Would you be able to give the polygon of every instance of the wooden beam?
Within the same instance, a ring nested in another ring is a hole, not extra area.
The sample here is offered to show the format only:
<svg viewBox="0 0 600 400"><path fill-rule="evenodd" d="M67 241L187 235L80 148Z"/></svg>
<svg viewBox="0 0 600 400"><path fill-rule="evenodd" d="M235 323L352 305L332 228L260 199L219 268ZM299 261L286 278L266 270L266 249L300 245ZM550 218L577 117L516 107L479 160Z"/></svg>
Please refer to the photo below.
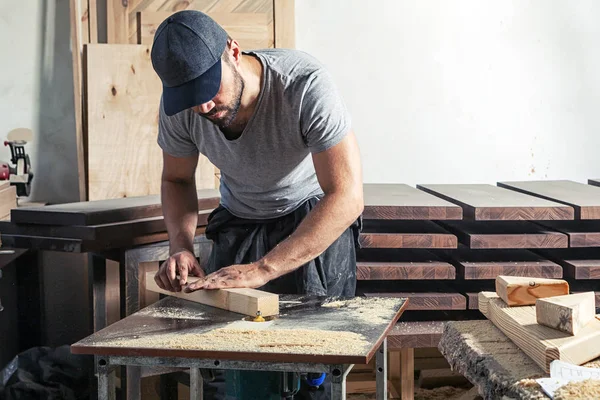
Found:
<svg viewBox="0 0 600 400"><path fill-rule="evenodd" d="M537 323L535 306L509 307L494 292L479 292L479 310L499 329L507 336L526 354L548 374L550 370L550 363L554 360L561 360L579 365L594 359L600 355L600 347L596 344L600 342L600 321L596 319L592 321L581 330L577 336L569 336L564 333Z"/></svg>
<svg viewBox="0 0 600 400"><path fill-rule="evenodd" d="M562 266L564 270L564 277L579 280L591 280L600 279L600 248L569 248L567 249L554 249L536 250L540 255Z"/></svg>
<svg viewBox="0 0 600 400"><path fill-rule="evenodd" d="M549 229L557 231L566 234L569 239L569 247L600 247L600 221L594 220L577 220L575 221L536 221L535 223Z"/></svg>
<svg viewBox="0 0 600 400"><path fill-rule="evenodd" d="M359 240L362 248L409 248L413 249L417 248L424 249L443 248L445 249L456 248L458 243L456 236L446 231L432 221L404 221L378 220L365 220L363 229L360 235Z"/></svg>
<svg viewBox="0 0 600 400"><path fill-rule="evenodd" d="M274 20L274 40L276 48L295 48L296 45L295 40L295 0L273 0Z"/></svg>
<svg viewBox="0 0 600 400"><path fill-rule="evenodd" d="M129 0L106 0L107 10L107 43L112 44L125 44L129 42L129 27L128 14Z"/></svg>
<svg viewBox="0 0 600 400"><path fill-rule="evenodd" d="M357 280L432 280L455 279L455 266L443 261L431 252L421 249L360 249L357 253Z"/></svg>
<svg viewBox="0 0 600 400"><path fill-rule="evenodd" d="M250 316L256 316L259 311L263 317L277 315L279 312L279 295L248 288L221 289L213 290L199 290L191 293L177 292L173 292L162 289L157 285L154 279L155 272L146 272L146 289L152 291L215 307ZM191 284L197 279L188 279Z"/></svg>
<svg viewBox="0 0 600 400"><path fill-rule="evenodd" d="M595 316L595 296L594 292L586 292L582 293L538 299L536 302L536 317L537 323L573 335L577 335Z"/></svg>
<svg viewBox="0 0 600 400"><path fill-rule="evenodd" d="M550 279L527 277L503 276L497 276L495 284L496 288L496 292L503 301L509 306L517 306L534 305L537 299L542 298L569 294L569 285L567 281L560 279Z"/></svg>

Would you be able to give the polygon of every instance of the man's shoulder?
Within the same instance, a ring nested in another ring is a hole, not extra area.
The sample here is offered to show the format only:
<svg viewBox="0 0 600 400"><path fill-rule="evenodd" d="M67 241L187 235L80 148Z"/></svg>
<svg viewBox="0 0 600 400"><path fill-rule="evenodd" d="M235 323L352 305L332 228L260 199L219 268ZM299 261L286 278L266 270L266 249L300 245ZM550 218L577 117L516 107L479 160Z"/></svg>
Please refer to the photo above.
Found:
<svg viewBox="0 0 600 400"><path fill-rule="evenodd" d="M324 69L324 65L315 57L310 54L300 50L294 49L274 48L249 51L253 53L266 63L272 71L284 77L293 78L299 78L305 76L309 76L315 72Z"/></svg>

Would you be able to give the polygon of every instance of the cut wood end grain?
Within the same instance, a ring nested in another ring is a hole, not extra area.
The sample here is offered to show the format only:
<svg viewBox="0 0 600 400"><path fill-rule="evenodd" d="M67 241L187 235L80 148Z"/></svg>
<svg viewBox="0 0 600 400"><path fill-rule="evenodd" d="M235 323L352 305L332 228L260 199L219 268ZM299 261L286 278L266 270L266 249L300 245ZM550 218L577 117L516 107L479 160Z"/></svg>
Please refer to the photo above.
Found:
<svg viewBox="0 0 600 400"><path fill-rule="evenodd" d="M511 276L502 275L497 277L495 282L496 292L501 299L509 306L514 306L535 305L537 299L569 294L569 285L567 281L560 279L554 279L527 277Z"/></svg>
<svg viewBox="0 0 600 400"><path fill-rule="evenodd" d="M538 299L536 302L536 317L538 324L544 325L572 335L575 335L595 317L595 292L585 292L581 293Z"/></svg>

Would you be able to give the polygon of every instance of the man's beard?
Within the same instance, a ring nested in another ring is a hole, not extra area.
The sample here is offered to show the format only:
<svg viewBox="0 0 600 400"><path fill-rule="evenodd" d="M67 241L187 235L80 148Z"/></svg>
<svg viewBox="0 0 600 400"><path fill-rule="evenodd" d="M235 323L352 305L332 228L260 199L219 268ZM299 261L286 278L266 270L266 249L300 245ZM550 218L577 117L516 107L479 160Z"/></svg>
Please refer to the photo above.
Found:
<svg viewBox="0 0 600 400"><path fill-rule="evenodd" d="M242 94L245 86L244 81L239 72L234 69L232 69L234 77L234 88L235 98L230 104L217 107L214 107L212 110L205 114L200 114L204 117L208 119L222 129L227 129L237 116L240 107ZM211 118L216 114L223 111L225 112L223 116L218 118Z"/></svg>

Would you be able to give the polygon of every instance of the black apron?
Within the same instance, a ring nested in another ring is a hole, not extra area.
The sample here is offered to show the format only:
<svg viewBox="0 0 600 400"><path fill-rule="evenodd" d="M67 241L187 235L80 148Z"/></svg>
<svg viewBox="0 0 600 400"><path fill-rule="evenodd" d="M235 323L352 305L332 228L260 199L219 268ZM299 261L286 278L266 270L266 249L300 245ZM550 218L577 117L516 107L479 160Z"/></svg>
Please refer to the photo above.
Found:
<svg viewBox="0 0 600 400"><path fill-rule="evenodd" d="M208 274L230 265L251 263L260 259L282 241L291 235L306 216L313 209L320 199L316 197L307 200L292 212L281 217L265 220L242 219L233 215L220 204L209 216L205 233L207 238L214 242L207 264L201 266ZM301 294L354 297L356 289L356 251L359 246L358 238L362 227L362 220L360 216L319 256L290 273L273 280L258 289L278 294ZM318 390L310 389L303 381L300 391L294 398L295 400L314 399L325 400L330 398L330 379L329 375ZM222 371L216 371L216 380L204 385L206 399L225 399L224 379Z"/></svg>

